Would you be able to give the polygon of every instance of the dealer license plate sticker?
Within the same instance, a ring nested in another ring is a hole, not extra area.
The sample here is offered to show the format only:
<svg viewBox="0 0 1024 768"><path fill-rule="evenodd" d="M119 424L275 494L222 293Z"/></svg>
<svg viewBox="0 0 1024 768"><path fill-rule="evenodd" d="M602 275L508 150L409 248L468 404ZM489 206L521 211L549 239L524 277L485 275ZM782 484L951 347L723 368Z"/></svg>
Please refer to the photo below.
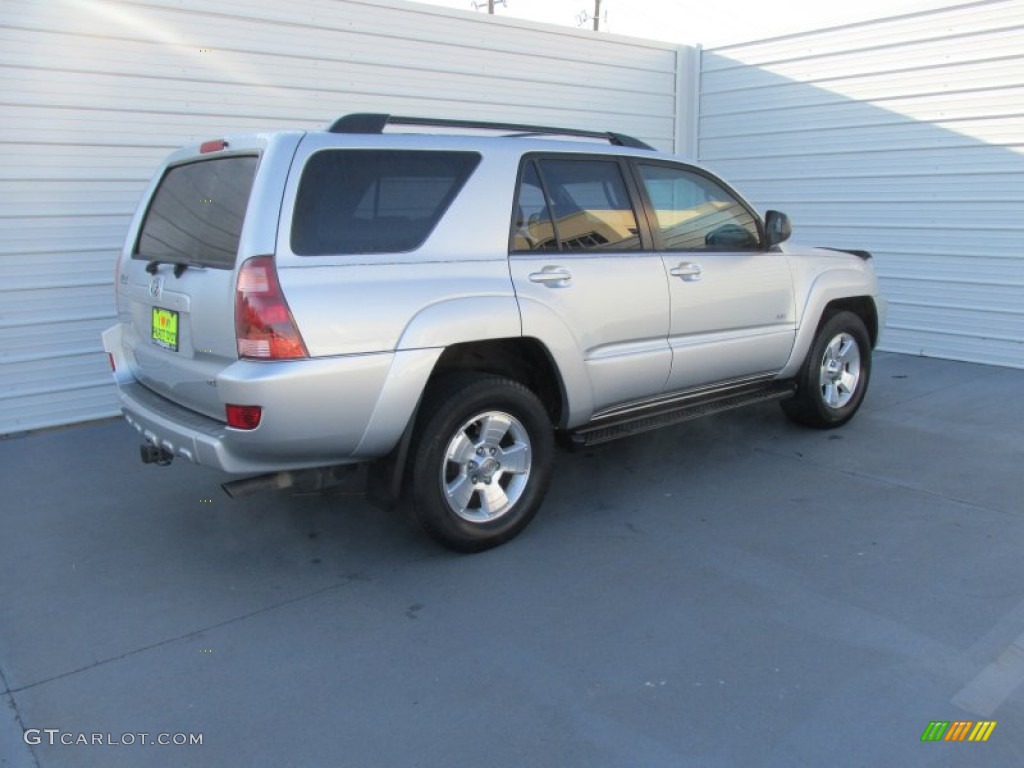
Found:
<svg viewBox="0 0 1024 768"><path fill-rule="evenodd" d="M176 311L152 307L152 340L156 345L171 351L178 351L178 325L179 313Z"/></svg>

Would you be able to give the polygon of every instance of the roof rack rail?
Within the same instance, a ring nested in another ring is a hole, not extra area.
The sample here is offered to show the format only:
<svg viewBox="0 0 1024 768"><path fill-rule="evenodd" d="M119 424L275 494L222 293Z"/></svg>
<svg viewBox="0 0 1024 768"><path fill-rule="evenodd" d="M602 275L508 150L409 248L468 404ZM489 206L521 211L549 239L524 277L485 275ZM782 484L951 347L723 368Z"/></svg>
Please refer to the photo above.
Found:
<svg viewBox="0 0 1024 768"><path fill-rule="evenodd" d="M386 125L411 125L429 127L498 130L510 131L519 136L551 135L603 139L614 145L641 149L654 150L652 146L629 135L613 132L605 132L500 122L413 117L392 115L380 113L354 113L340 117L330 125L328 130L333 133L376 134L382 133Z"/></svg>

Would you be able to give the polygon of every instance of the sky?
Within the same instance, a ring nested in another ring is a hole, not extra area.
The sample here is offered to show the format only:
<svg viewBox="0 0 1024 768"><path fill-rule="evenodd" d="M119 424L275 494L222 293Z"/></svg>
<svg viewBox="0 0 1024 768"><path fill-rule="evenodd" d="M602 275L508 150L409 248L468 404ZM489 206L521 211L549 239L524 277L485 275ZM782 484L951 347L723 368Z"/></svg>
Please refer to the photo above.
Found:
<svg viewBox="0 0 1024 768"><path fill-rule="evenodd" d="M699 44L710 47L754 40L959 4L958 0L787 0L783 3L774 3L763 0L601 0L601 31L684 44ZM595 0L504 0L504 7L497 0L496 15L592 29ZM469 12L487 13L487 0L475 0L481 9L474 12L474 0L415 0L421 2Z"/></svg>

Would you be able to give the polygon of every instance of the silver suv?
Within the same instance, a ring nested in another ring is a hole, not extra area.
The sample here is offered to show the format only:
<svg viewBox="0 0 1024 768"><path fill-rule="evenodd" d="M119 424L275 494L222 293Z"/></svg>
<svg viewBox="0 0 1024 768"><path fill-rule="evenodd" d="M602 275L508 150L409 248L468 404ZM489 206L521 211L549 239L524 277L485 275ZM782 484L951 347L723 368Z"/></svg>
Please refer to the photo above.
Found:
<svg viewBox="0 0 1024 768"><path fill-rule="evenodd" d="M714 174L623 135L530 126L359 114L342 117L326 130L231 136L180 150L169 157L146 190L116 267L118 323L103 334L126 419L144 438L143 461L166 464L176 457L222 470L260 476L226 484L228 491L332 483L342 465L370 463L367 485L371 498L385 507L407 498L425 531L452 550L478 551L503 543L522 531L539 508L549 483L556 435L569 445L591 445L743 405L778 398L787 416L811 427L837 427L851 418L862 402L885 309L868 253L783 246L791 228L785 215L770 210L764 218Z"/></svg>

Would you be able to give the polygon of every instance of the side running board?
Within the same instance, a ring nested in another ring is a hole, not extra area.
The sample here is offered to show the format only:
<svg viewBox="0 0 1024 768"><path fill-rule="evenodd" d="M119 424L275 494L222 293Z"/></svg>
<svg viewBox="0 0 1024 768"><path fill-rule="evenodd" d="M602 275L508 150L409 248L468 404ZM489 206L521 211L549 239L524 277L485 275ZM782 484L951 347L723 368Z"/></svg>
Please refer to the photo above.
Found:
<svg viewBox="0 0 1024 768"><path fill-rule="evenodd" d="M623 437L649 431L696 418L734 409L759 402L785 398L790 396L797 390L794 381L770 381L725 388L685 395L621 414L598 418L567 434L571 447L580 448L604 443Z"/></svg>

